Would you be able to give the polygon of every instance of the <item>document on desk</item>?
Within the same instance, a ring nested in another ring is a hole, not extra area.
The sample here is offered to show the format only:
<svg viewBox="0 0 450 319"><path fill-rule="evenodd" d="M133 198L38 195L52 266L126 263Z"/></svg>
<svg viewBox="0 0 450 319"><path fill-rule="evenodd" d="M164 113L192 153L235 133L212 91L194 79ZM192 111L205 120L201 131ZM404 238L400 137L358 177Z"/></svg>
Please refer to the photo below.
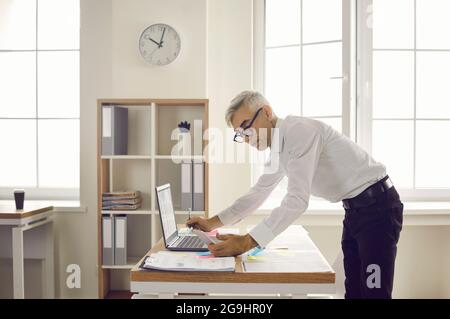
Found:
<svg viewBox="0 0 450 319"><path fill-rule="evenodd" d="M161 251L147 256L141 266L142 269L148 269L170 271L217 271L230 272L235 271L235 257L211 258L198 258L197 254L193 252L175 252Z"/></svg>
<svg viewBox="0 0 450 319"><path fill-rule="evenodd" d="M296 250L266 250L256 256L243 256L243 267L246 272L252 272L265 273L270 272L293 273L332 272L332 269L328 263L320 253L316 251Z"/></svg>

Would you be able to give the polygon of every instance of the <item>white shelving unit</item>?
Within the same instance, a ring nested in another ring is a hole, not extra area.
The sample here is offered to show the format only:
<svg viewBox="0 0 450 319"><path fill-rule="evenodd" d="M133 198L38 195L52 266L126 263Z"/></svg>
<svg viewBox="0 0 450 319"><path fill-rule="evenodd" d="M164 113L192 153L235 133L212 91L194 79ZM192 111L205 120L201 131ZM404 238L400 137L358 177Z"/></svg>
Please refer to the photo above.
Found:
<svg viewBox="0 0 450 319"><path fill-rule="evenodd" d="M181 172L179 160L205 160L204 186L205 196L205 211L193 211L190 215L207 216L208 204L208 166L203 151L204 141L199 152L197 147L196 152L189 156L171 156L172 146L178 141L172 141L170 132L177 128L178 122L187 121L191 123L201 121L201 135L208 128L208 100L176 99L103 99L98 101L98 232L99 296L106 299L109 294L115 294L129 290L128 272L161 237L161 230L159 214L156 202L155 187L167 183L171 183L175 212L178 222L182 222L187 216L188 212L180 208L180 195ZM128 155L101 155L101 137L102 109L103 105L113 105L128 108ZM102 238L101 219L102 215L127 215L127 251L129 256L125 265L102 265ZM122 191L137 190L141 191L142 200L141 209L128 211L101 210L102 192Z"/></svg>

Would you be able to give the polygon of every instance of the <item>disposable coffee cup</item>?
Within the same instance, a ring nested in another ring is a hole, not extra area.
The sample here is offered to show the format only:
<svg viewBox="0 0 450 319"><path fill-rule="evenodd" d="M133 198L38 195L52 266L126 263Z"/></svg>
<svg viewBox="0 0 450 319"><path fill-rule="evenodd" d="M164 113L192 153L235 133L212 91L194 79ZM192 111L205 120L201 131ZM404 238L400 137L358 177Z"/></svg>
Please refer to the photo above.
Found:
<svg viewBox="0 0 450 319"><path fill-rule="evenodd" d="M24 204L25 192L23 189L16 189L15 191L14 189L14 194L16 209L19 210L23 209Z"/></svg>

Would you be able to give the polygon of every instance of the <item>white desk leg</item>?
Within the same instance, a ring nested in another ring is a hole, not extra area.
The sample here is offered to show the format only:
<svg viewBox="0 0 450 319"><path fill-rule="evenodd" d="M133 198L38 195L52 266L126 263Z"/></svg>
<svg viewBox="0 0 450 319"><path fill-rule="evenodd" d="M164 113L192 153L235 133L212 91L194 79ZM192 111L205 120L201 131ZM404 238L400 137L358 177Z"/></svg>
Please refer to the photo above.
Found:
<svg viewBox="0 0 450 319"><path fill-rule="evenodd" d="M50 221L48 224L44 225L45 237L45 258L43 262L43 266L42 268L43 272L42 277L43 297L47 299L55 299L54 269L54 240L53 235L54 237L53 226L53 221Z"/></svg>
<svg viewBox="0 0 450 319"><path fill-rule="evenodd" d="M12 230L13 264L13 283L14 299L24 299L24 256L23 233L21 227L13 227Z"/></svg>

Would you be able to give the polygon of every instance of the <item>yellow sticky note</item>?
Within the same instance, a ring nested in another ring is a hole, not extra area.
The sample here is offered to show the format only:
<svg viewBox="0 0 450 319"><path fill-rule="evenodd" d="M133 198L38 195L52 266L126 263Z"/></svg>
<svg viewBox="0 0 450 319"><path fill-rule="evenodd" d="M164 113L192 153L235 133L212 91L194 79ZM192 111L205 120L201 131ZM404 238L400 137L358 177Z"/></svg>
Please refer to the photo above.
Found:
<svg viewBox="0 0 450 319"><path fill-rule="evenodd" d="M267 258L260 256L247 256L247 259L253 261L263 261Z"/></svg>

